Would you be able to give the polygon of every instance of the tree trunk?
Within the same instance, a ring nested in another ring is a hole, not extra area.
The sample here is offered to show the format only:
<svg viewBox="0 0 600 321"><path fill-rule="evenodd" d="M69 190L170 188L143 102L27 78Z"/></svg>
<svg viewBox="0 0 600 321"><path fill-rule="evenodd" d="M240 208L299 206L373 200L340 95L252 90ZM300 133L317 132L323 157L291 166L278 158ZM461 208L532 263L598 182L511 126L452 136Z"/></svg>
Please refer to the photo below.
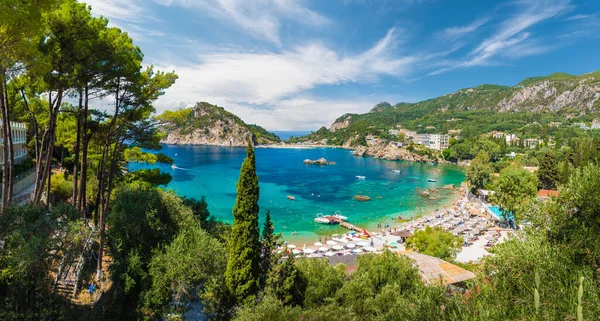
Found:
<svg viewBox="0 0 600 321"><path fill-rule="evenodd" d="M39 162L41 158L41 146L39 138L39 132L37 119L33 112L29 107L27 99L23 88L20 89L21 94L25 107L25 108L29 115L31 120L31 124L33 133L36 165L36 177L39 177L40 164ZM38 182L36 179L36 187ZM36 189L34 186L34 190Z"/></svg>
<svg viewBox="0 0 600 321"><path fill-rule="evenodd" d="M87 154L89 143L91 137L88 133L87 125L88 119L88 111L89 93L89 89L86 84L85 91L85 96L84 109L82 118L83 122L82 129L82 133L83 147L82 152L81 163L80 196L77 204L77 208L83 213L83 217L86 218L87 215L86 202L87 204L86 195L87 167Z"/></svg>
<svg viewBox="0 0 600 321"><path fill-rule="evenodd" d="M73 172L72 174L73 178L72 205L76 207L78 203L78 172L79 158L81 139L81 125L83 98L83 93L81 89L79 91L79 102L77 112L76 127L76 140L74 148L74 155Z"/></svg>
<svg viewBox="0 0 600 321"><path fill-rule="evenodd" d="M1 130L2 140L2 203L1 207L2 213L8 205L9 199L8 194L9 190L8 186L9 182L8 175L10 174L8 168L8 138L7 130L8 116L6 112L6 101L5 80L6 74L3 69L0 73L0 106L2 118Z"/></svg>

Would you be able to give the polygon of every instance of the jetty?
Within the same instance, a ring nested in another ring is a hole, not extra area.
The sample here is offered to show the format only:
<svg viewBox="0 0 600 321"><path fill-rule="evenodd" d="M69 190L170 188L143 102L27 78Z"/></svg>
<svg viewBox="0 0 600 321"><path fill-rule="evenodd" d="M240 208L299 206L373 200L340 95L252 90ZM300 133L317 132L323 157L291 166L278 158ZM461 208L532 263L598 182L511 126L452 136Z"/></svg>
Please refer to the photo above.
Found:
<svg viewBox="0 0 600 321"><path fill-rule="evenodd" d="M326 218L330 220L331 224L338 224L343 227L354 231L360 232L366 229L354 225L348 222L342 221L341 219L331 216L327 216Z"/></svg>

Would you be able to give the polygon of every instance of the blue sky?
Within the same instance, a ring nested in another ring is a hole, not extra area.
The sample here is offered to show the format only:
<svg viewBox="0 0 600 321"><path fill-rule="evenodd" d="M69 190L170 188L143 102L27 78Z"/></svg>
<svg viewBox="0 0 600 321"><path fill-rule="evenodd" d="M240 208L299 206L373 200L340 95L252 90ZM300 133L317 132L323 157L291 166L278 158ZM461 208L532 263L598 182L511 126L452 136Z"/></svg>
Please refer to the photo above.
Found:
<svg viewBox="0 0 600 321"><path fill-rule="evenodd" d="M89 0L93 14L108 17L111 25L128 32L145 53L145 62L167 71L174 70L181 78L155 104L158 111L192 106L196 101L206 101L225 107L249 123L256 123L270 130L315 130L347 112L366 112L378 102L415 102L486 83L492 84L513 85L527 77L545 75L558 71L579 74L600 70L600 0L481 1L401 0Z"/></svg>

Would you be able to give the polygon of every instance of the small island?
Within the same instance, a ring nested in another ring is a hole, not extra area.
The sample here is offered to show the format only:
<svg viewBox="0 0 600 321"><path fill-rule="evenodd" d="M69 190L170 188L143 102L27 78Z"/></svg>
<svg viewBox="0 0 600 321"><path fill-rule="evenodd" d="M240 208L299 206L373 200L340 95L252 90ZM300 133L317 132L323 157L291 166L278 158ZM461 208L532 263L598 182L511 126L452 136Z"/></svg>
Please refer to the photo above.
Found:
<svg viewBox="0 0 600 321"><path fill-rule="evenodd" d="M321 158L316 160L305 159L303 162L304 164L315 165L334 165L337 163L328 161L324 158Z"/></svg>
<svg viewBox="0 0 600 321"><path fill-rule="evenodd" d="M354 198L355 200L360 201L369 201L372 199L368 196L364 195L355 195Z"/></svg>

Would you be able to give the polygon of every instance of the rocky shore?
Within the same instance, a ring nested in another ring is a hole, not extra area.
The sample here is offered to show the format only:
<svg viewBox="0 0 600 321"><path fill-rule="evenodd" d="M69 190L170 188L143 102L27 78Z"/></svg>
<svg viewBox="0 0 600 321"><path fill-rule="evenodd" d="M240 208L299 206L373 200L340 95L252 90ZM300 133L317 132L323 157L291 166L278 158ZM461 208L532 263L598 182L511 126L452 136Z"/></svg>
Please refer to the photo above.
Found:
<svg viewBox="0 0 600 321"><path fill-rule="evenodd" d="M304 164L315 165L334 165L337 163L328 161L324 158L321 158L316 160L305 159L303 162Z"/></svg>
<svg viewBox="0 0 600 321"><path fill-rule="evenodd" d="M384 146L374 146L368 147L360 146L355 149L354 155L359 156L371 156L375 158L387 160L399 160L415 162L425 162L450 163L440 158L432 159L427 155L420 155L409 151L403 148L399 148L391 144Z"/></svg>

